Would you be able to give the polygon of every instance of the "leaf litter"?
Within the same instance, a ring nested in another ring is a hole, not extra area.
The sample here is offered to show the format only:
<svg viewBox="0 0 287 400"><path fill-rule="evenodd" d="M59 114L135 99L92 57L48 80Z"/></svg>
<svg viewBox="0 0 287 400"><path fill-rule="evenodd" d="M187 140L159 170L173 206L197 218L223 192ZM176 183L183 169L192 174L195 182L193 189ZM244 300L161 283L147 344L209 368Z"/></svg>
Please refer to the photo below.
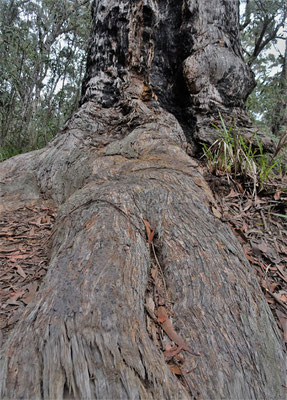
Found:
<svg viewBox="0 0 287 400"><path fill-rule="evenodd" d="M47 271L48 263L49 240L56 215L55 209L43 206L24 207L11 211L3 211L0 215L0 333L0 346L5 340L12 329L23 313L26 306L34 300L41 282Z"/></svg>
<svg viewBox="0 0 287 400"><path fill-rule="evenodd" d="M212 211L216 217L220 217L222 221L228 223L237 238L241 244L246 257L252 265L257 276L262 290L281 332L283 339L287 345L287 231L286 227L287 217L287 176L280 179L274 178L267 183L262 191L254 195L240 183L230 177L212 174L206 170L206 177L216 200L218 212Z"/></svg>

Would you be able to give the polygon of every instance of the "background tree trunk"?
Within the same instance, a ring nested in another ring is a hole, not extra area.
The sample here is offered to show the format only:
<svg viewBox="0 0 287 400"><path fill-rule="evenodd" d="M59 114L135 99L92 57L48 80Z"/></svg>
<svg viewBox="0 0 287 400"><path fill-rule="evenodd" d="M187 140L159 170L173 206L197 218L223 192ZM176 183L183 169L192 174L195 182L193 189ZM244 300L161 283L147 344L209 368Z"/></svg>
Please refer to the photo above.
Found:
<svg viewBox="0 0 287 400"><path fill-rule="evenodd" d="M285 378L282 342L272 316L249 264L232 232L209 210L214 201L197 162L186 154L187 140L203 135L217 109L241 115L244 101L253 86L253 78L248 68L242 61L238 39L238 5L236 0L182 1L129 1L95 0L93 7L94 26L91 34L86 75L83 85L82 106L67 124L65 130L45 149L15 157L0 165L0 180L2 188L1 211L50 200L59 208L52 238L49 270L33 304L29 306L4 345L0 358L0 391L2 398L90 399L113 398L283 399ZM164 358L159 331L163 344L172 341L181 348L178 370ZM150 245L146 237L147 220L156 234ZM166 321L172 322L175 331L164 329ZM168 320L162 317L161 310L167 311Z"/></svg>
<svg viewBox="0 0 287 400"><path fill-rule="evenodd" d="M274 135L280 135L282 132L282 128L287 122L287 103L286 105L287 99L286 93L287 85L287 38L285 38L285 50L282 65L282 69L279 77L278 88L278 99L276 105L275 103L274 112L271 118L271 130Z"/></svg>

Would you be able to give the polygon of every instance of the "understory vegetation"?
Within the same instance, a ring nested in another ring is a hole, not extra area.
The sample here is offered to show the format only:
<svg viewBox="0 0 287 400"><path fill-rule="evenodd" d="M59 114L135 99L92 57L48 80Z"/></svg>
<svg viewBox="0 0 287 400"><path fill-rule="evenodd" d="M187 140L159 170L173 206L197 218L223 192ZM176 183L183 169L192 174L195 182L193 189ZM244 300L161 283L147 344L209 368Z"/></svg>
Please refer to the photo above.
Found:
<svg viewBox="0 0 287 400"><path fill-rule="evenodd" d="M85 66L87 41L90 29L90 0L0 0L0 149L0 162L14 155L43 147L48 143L63 126L68 117L77 109Z"/></svg>
<svg viewBox="0 0 287 400"><path fill-rule="evenodd" d="M218 136L211 147L202 142L204 156L207 162L210 172L217 175L223 173L234 177L235 179L244 180L246 186L252 183L252 193L254 196L264 188L265 182L273 177L282 178L286 171L286 161L284 149L287 143L287 130L281 137L273 154L268 154L264 152L262 143L255 134L249 139L247 139L237 132L233 125L227 127L220 113L219 115L222 126L212 125L218 132Z"/></svg>

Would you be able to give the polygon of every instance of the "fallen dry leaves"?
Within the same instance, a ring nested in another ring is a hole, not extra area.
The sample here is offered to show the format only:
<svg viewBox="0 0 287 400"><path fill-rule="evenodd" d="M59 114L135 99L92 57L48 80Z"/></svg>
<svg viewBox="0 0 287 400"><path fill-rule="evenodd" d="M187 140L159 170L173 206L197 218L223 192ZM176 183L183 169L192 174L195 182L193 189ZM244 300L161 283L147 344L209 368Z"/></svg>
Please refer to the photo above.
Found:
<svg viewBox="0 0 287 400"><path fill-rule="evenodd" d="M152 243L154 236L154 231L152 229L150 224L147 220L143 219L144 224L146 229L146 232L149 245L150 244Z"/></svg>
<svg viewBox="0 0 287 400"><path fill-rule="evenodd" d="M246 257L254 268L267 301L282 333L283 340L287 343L287 228L287 176L282 180L274 180L266 185L265 190L258 194L255 198L237 182L231 179L211 175L207 172L206 178L212 189L217 202L216 209L213 205L212 211L214 215L230 225L241 244Z"/></svg>
<svg viewBox="0 0 287 400"><path fill-rule="evenodd" d="M44 206L40 207L25 207L12 211L1 212L0 221L0 325L1 335L0 342L5 339L8 333L19 319L23 312L25 307L34 299L41 281L47 270L49 238L56 215L55 210Z"/></svg>

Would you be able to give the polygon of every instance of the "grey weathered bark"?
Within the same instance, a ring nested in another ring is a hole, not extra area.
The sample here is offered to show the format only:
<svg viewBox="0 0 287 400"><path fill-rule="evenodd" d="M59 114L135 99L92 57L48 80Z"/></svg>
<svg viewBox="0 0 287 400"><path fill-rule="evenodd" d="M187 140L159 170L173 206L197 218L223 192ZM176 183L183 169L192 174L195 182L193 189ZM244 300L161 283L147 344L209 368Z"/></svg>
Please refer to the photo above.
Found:
<svg viewBox="0 0 287 400"><path fill-rule="evenodd" d="M251 268L231 230L210 212L213 199L198 163L186 154L187 139L203 134L217 109L240 113L245 99L253 85L252 77L241 57L238 35L237 0L212 0L199 2L192 0L155 1L97 0L93 6L94 27L91 36L81 109L74 114L63 132L45 149L12 158L0 165L2 198L1 210L52 199L59 209L53 237L49 269L35 302L27 310L5 343L0 360L0 391L2 398L89 399L126 398L283 399L285 378L282 342L278 330ZM169 368L150 328L154 322L147 314L145 305L165 306L173 315L173 324L190 348L201 353L197 357L183 350L185 360L184 371L193 370L178 378ZM143 219L149 221L156 234L154 241L156 256L160 263L167 290L155 295L150 288L150 272L157 262L146 239Z"/></svg>
<svg viewBox="0 0 287 400"><path fill-rule="evenodd" d="M273 114L270 119L271 119L271 129L273 134L277 136L280 135L280 131L281 131L283 126L286 126L287 122L287 97L286 93L287 85L287 38L285 38L285 49L284 56L282 56L283 60L282 64L282 68L279 79L278 86L278 99L276 105L275 105Z"/></svg>

